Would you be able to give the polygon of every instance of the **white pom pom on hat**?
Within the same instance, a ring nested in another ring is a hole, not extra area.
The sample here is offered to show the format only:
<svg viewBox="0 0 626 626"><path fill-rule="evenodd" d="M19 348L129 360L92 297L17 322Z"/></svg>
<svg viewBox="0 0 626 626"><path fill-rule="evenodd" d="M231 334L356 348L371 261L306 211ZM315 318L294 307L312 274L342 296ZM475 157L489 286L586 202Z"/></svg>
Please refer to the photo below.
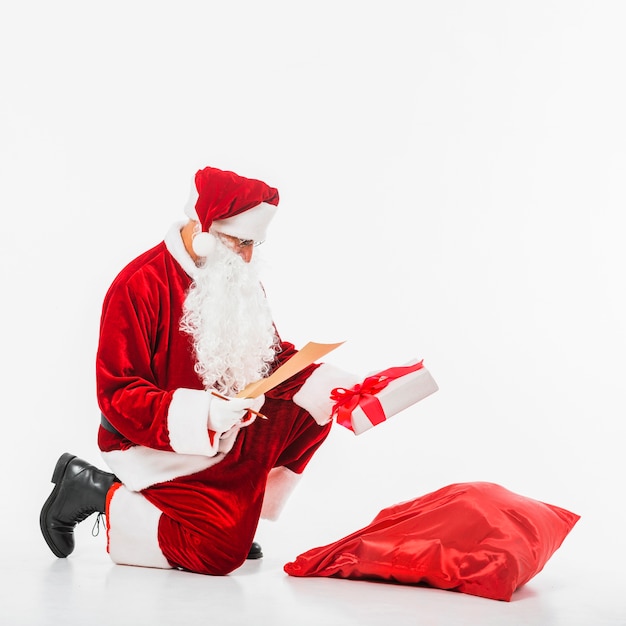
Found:
<svg viewBox="0 0 626 626"><path fill-rule="evenodd" d="M206 257L214 250L216 243L216 239L214 235L207 232L197 232L192 239L192 248L196 255L200 257Z"/></svg>

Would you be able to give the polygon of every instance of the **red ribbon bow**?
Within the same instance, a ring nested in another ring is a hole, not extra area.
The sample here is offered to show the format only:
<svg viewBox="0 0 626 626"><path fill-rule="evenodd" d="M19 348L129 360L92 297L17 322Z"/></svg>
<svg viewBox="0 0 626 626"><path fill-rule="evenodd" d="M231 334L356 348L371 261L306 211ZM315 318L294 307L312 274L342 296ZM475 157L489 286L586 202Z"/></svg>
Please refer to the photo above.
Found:
<svg viewBox="0 0 626 626"><path fill-rule="evenodd" d="M354 409L359 405L374 426L386 420L385 413L379 400L375 396L392 381L423 368L423 360L414 365L390 368L374 375L368 377L360 384L356 385L350 389L339 387L332 390L329 398L335 402L332 412L332 416L336 416L336 422L354 432L351 416Z"/></svg>

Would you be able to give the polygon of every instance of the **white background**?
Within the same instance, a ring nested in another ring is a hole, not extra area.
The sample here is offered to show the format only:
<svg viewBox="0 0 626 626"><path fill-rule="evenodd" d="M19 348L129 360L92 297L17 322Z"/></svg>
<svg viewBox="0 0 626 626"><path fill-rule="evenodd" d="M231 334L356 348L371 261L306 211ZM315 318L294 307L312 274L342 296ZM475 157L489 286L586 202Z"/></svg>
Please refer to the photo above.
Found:
<svg viewBox="0 0 626 626"><path fill-rule="evenodd" d="M258 178L279 189L282 204L262 249L264 281L281 336L301 346L308 341L347 341L327 360L361 374L422 357L441 388L437 394L358 438L338 426L313 461L279 523L260 525L259 537L270 550L279 540L290 556L363 527L382 507L455 482L485 480L577 512L583 517L555 557L579 578L614 585L624 558L624 350L626 346L623 222L626 159L625 4L615 1L347 1L287 2L138 1L80 2L7 1L0 6L0 173L2 305L0 312L3 433L2 498L14 513L2 516L1 537L12 545L17 517L24 545L34 543L47 560L37 521L55 459L66 450L102 465L95 440L99 415L95 397L94 366L101 303L110 281L129 260L158 242L182 212L191 175L206 164Z"/></svg>

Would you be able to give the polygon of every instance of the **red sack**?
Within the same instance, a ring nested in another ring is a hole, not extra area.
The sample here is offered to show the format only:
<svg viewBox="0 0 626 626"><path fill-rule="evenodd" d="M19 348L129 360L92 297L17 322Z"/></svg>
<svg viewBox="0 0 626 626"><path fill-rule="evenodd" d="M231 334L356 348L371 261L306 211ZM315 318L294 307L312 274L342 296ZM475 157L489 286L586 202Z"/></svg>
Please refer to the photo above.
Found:
<svg viewBox="0 0 626 626"><path fill-rule="evenodd" d="M284 566L285 573L294 576L320 576L359 579L381 580L407 584L424 584L434 587L499 600L510 601L513 592L539 573L579 519L578 515L561 508L519 495L493 483L477 482L450 485L427 495L383 509L369 525L334 543L309 550Z"/></svg>

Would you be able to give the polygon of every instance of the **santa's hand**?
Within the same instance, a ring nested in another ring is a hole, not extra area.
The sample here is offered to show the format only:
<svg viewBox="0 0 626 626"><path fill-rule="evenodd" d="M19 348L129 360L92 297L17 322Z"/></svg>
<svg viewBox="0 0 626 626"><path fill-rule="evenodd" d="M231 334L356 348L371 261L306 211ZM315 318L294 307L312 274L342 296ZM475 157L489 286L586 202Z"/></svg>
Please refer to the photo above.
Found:
<svg viewBox="0 0 626 626"><path fill-rule="evenodd" d="M257 411L262 405L264 401L264 395L257 398L222 398L212 395L207 424L209 429L219 433L224 433L234 426L238 424L245 427L254 421L255 415L247 412L250 410ZM242 418L246 418L243 422Z"/></svg>
<svg viewBox="0 0 626 626"><path fill-rule="evenodd" d="M241 422L239 426L247 426L253 423L258 415L260 410L265 402L265 397L266 396L262 395L258 397L253 399L248 399L254 402L249 408L250 408L247 414Z"/></svg>

